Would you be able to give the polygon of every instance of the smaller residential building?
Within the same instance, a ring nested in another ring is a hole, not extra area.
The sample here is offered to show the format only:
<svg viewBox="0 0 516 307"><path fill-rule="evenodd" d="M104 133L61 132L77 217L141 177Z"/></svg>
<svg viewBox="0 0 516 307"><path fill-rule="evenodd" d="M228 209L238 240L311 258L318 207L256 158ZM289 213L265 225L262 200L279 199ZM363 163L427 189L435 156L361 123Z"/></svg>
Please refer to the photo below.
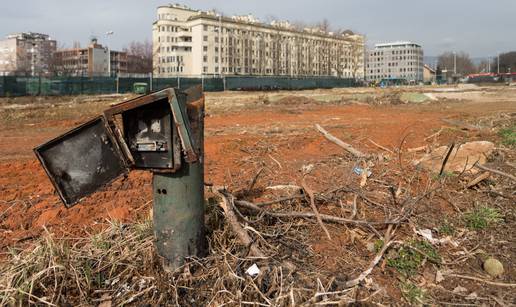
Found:
<svg viewBox="0 0 516 307"><path fill-rule="evenodd" d="M29 32L24 32L8 35L4 40L0 40L0 75L30 75L34 76L49 73L52 62L52 56L56 49L56 41L50 38L50 36L45 34Z"/></svg>
<svg viewBox="0 0 516 307"><path fill-rule="evenodd" d="M436 71L428 65L426 63L424 66L423 75L423 79L424 83L432 83L436 82Z"/></svg>
<svg viewBox="0 0 516 307"><path fill-rule="evenodd" d="M105 47L98 43L96 39L93 38L89 46L85 48L76 48L59 50L54 53L55 71L57 75L78 76L89 76L87 77L117 75L121 73L127 73L128 63L128 58L127 53L113 50L109 50ZM110 67L108 64L110 61Z"/></svg>
<svg viewBox="0 0 516 307"><path fill-rule="evenodd" d="M385 79L403 79L411 83L416 83L423 82L423 50L421 46L415 43L409 42L396 42L392 43L376 44L373 49L367 51L366 62L366 80L378 82Z"/></svg>

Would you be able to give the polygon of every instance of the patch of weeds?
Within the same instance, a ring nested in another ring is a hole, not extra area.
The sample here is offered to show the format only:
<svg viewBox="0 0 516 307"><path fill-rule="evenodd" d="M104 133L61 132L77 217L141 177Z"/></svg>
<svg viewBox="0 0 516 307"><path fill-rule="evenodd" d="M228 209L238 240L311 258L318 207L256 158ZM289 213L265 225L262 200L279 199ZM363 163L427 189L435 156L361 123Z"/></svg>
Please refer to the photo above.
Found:
<svg viewBox="0 0 516 307"><path fill-rule="evenodd" d="M384 241L382 240L376 240L374 243L374 249L377 254L381 249L382 249L384 245Z"/></svg>
<svg viewBox="0 0 516 307"><path fill-rule="evenodd" d="M481 230L486 228L501 221L502 221L503 216L497 209L483 206L482 207L478 207L472 210L465 213L463 217L467 228L474 230Z"/></svg>
<svg viewBox="0 0 516 307"><path fill-rule="evenodd" d="M502 144L509 146L516 146L516 126L513 126L499 130L498 134L502 139Z"/></svg>
<svg viewBox="0 0 516 307"><path fill-rule="evenodd" d="M107 238L101 233L97 234L95 234L91 236L91 240L92 246L101 250L108 250L111 248L111 244Z"/></svg>
<svg viewBox="0 0 516 307"><path fill-rule="evenodd" d="M426 294L425 290L422 289L416 286L416 285L409 281L403 281L405 282L401 282L400 287L402 294L406 301L412 305L420 305L424 304L426 298Z"/></svg>
<svg viewBox="0 0 516 307"><path fill-rule="evenodd" d="M417 273L419 268L423 263L425 259L427 259L432 262L439 264L441 263L441 258L437 250L429 243L425 241L413 240L402 246L397 252L395 256L387 260L387 264L392 267L405 276L411 276Z"/></svg>
<svg viewBox="0 0 516 307"><path fill-rule="evenodd" d="M443 223L438 229L438 232L441 234L452 236L455 232L456 230L454 226L446 219L445 219Z"/></svg>
<svg viewBox="0 0 516 307"><path fill-rule="evenodd" d="M443 178L449 178L456 177L456 174L454 172L450 171L442 171L444 172L440 175L437 173L436 173L431 177L435 180L437 180Z"/></svg>

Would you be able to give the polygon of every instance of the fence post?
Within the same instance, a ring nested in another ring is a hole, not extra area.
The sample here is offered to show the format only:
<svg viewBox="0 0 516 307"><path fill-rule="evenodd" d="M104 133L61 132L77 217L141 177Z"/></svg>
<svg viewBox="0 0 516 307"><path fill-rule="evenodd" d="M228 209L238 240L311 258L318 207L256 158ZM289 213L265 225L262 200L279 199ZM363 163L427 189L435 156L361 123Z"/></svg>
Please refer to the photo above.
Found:
<svg viewBox="0 0 516 307"><path fill-rule="evenodd" d="M151 93L153 90L153 73L151 73L153 72L149 73L149 80L150 78L149 86Z"/></svg>
<svg viewBox="0 0 516 307"><path fill-rule="evenodd" d="M223 91L226 91L226 77L224 74L223 79Z"/></svg>
<svg viewBox="0 0 516 307"><path fill-rule="evenodd" d="M120 93L119 92L119 76L117 73L116 78L116 94Z"/></svg>

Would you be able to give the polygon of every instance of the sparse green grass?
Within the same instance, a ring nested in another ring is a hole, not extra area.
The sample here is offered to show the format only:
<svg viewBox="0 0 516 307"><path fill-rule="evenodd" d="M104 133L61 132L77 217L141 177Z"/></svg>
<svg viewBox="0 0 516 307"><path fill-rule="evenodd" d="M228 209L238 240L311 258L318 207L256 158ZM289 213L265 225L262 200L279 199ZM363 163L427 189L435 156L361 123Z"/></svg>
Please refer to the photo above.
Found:
<svg viewBox="0 0 516 307"><path fill-rule="evenodd" d="M501 129L498 133L499 135L502 139L502 143L507 146L516 146L516 126L512 126L504 129Z"/></svg>
<svg viewBox="0 0 516 307"><path fill-rule="evenodd" d="M453 236L456 230L453 224L452 224L446 219L445 219L438 229L438 232L441 234Z"/></svg>
<svg viewBox="0 0 516 307"><path fill-rule="evenodd" d="M431 177L435 180L437 180L441 178L451 178L456 176L456 174L454 172L450 171L442 171L444 172L440 175L437 173L436 173Z"/></svg>
<svg viewBox="0 0 516 307"><path fill-rule="evenodd" d="M503 216L497 209L483 206L482 207L478 207L472 210L465 213L463 217L465 222L466 227L473 230L481 230L498 223L502 220Z"/></svg>
<svg viewBox="0 0 516 307"><path fill-rule="evenodd" d="M382 240L376 240L374 244L374 246L375 252L379 252L383 246L384 245L384 241Z"/></svg>
<svg viewBox="0 0 516 307"><path fill-rule="evenodd" d="M416 285L409 281L405 281L400 284L400 288L403 296L407 302L411 305L416 305L416 306L424 304L426 296L425 290L422 289L416 286Z"/></svg>
<svg viewBox="0 0 516 307"><path fill-rule="evenodd" d="M425 241L413 240L399 249L396 256L387 260L387 264L392 267L393 267L404 276L411 276L417 273L418 270L423 263L425 259L435 263L441 263L441 258L437 250L429 243Z"/></svg>

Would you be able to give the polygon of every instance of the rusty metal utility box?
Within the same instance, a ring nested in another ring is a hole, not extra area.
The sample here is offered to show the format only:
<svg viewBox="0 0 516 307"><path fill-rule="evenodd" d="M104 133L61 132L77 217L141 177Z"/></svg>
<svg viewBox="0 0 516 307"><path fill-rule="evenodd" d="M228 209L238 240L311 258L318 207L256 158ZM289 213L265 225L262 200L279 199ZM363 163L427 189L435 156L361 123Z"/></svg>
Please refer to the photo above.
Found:
<svg viewBox="0 0 516 307"><path fill-rule="evenodd" d="M128 172L131 168L148 170L158 173L172 173L178 171L184 162L192 163L198 161L199 149L194 148L194 141L186 109L187 95L177 89L170 88L115 105L105 111L103 116L98 117L34 149L36 154L65 205L69 207L121 175Z"/></svg>

